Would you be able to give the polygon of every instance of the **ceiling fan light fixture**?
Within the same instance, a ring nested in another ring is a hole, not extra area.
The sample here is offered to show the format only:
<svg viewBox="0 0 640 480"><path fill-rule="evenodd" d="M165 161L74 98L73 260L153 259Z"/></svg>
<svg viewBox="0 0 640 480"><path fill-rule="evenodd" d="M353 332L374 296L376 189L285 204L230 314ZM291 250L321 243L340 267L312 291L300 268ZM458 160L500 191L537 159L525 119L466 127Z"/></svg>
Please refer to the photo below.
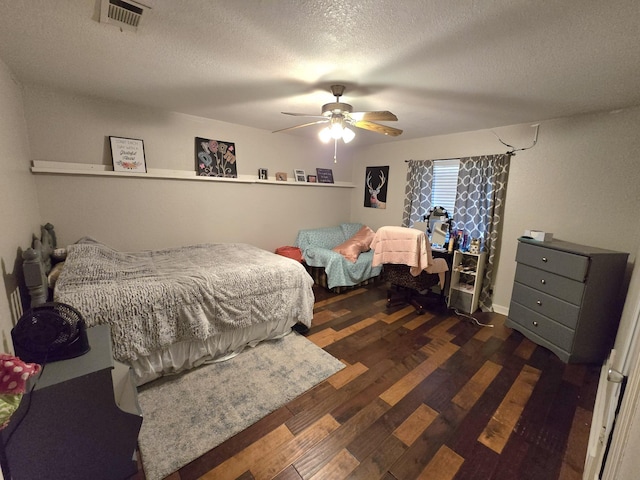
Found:
<svg viewBox="0 0 640 480"><path fill-rule="evenodd" d="M338 139L342 138L343 134L343 127L341 123L333 123L330 128L330 133L332 138L337 140Z"/></svg>
<svg viewBox="0 0 640 480"><path fill-rule="evenodd" d="M332 85L331 90L337 101L322 105L322 111L320 115L301 113L281 112L287 115L313 117L319 120L278 130L272 133L281 132L323 123L328 125L318 133L322 141L327 143L332 139L336 141L342 138L345 143L351 142L355 137L354 127L386 135L397 136L401 134L402 130L378 123L376 121L398 121L397 116L387 110L373 111L353 111L353 106L339 101L346 88L341 85Z"/></svg>
<svg viewBox="0 0 640 480"><path fill-rule="evenodd" d="M328 143L331 139L332 138L331 133L331 129L330 131L329 127L324 127L324 128L320 130L319 135L320 140L324 143Z"/></svg>
<svg viewBox="0 0 640 480"><path fill-rule="evenodd" d="M355 137L355 132L351 129L347 127L345 127L342 134L342 138L345 143L350 143Z"/></svg>

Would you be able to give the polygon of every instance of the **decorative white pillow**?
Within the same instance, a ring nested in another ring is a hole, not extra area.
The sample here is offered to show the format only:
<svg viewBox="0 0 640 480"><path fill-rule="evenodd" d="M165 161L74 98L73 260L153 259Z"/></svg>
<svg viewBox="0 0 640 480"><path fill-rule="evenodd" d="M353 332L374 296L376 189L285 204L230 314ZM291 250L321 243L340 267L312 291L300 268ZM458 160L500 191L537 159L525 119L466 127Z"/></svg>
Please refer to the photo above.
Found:
<svg viewBox="0 0 640 480"><path fill-rule="evenodd" d="M65 260L67 255L67 251L66 248L58 248L54 249L51 255L52 259L57 262L63 261Z"/></svg>

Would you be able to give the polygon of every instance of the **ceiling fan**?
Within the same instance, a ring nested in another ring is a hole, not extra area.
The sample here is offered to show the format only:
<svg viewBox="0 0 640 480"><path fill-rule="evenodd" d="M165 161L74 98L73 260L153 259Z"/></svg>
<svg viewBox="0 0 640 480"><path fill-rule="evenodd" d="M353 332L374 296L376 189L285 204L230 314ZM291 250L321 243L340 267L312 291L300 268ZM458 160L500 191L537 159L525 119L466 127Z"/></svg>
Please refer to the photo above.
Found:
<svg viewBox="0 0 640 480"><path fill-rule="evenodd" d="M355 135L349 127L355 127L386 135L397 136L401 134L402 130L377 123L373 121L397 121L397 116L388 111L367 111L355 112L350 104L340 102L340 97L344 94L345 86L341 85L331 85L331 92L336 97L336 101L322 106L322 111L320 115L299 113L281 112L286 115L310 117L319 119L319 120L274 131L274 133L320 124L329 124L320 133L320 139L326 142L332 139L337 139L341 138L347 143L353 139Z"/></svg>

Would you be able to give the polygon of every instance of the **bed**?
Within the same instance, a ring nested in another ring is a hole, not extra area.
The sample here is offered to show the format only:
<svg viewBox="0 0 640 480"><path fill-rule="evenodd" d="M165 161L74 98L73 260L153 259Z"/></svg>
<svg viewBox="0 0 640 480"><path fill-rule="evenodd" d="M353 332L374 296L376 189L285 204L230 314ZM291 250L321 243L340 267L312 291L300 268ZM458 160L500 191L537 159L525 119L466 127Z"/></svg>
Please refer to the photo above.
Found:
<svg viewBox="0 0 640 480"><path fill-rule="evenodd" d="M37 285L37 279L48 280L52 300L73 306L80 312L88 327L107 323L111 329L114 358L132 367L135 381L141 385L161 376L193 368L207 362L226 359L261 341L285 336L296 323L310 327L313 315L313 281L301 263L245 243L204 244L141 252L121 252L87 236L62 250L56 248L53 229L43 228L41 239L23 255L23 269L32 297L32 307L47 299L37 293L48 288ZM60 275L53 285L52 274ZM54 265L50 268L48 262L52 257Z"/></svg>

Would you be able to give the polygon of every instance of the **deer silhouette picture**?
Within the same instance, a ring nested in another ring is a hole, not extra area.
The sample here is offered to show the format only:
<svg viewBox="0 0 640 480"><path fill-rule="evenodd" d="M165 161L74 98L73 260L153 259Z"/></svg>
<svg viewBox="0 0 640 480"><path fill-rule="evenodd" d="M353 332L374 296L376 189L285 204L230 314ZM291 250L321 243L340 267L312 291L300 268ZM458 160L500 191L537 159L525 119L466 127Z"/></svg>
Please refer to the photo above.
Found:
<svg viewBox="0 0 640 480"><path fill-rule="evenodd" d="M367 168L366 185L369 193L368 198L365 193L365 207L385 209L386 207L386 183L388 172L388 167L372 167ZM377 170L378 176L378 182L376 187L372 186L372 173ZM385 170L387 171L387 175L385 175Z"/></svg>

